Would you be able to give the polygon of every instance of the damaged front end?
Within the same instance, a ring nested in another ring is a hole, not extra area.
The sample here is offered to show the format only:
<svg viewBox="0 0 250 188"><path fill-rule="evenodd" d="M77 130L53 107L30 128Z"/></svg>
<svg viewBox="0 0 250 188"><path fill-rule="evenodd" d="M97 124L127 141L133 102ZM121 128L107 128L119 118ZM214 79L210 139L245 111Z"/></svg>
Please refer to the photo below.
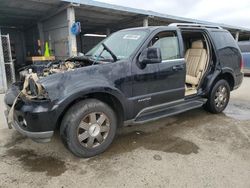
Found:
<svg viewBox="0 0 250 188"><path fill-rule="evenodd" d="M40 65L33 65L26 67L22 70L20 72L21 81L15 83L10 87L5 96L5 102L7 109L5 113L9 127L9 128L13 127L17 130L22 134L29 137L34 140L40 142L49 141L53 134L55 128L59 114L58 106L55 101L51 100L48 93L43 85L40 81L43 78L59 73L73 71L78 68L86 66L92 65L92 62L86 59L81 59L81 62L73 59L62 62L53 62L46 64Z"/></svg>

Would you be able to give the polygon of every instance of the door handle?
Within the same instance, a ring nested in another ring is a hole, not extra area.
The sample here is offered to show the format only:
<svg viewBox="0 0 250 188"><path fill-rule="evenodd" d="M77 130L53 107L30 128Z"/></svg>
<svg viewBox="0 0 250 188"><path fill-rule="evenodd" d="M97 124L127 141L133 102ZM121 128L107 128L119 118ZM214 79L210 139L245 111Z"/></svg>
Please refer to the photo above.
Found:
<svg viewBox="0 0 250 188"><path fill-rule="evenodd" d="M172 69L175 71L183 70L184 68L184 66L182 65L175 65L177 66L173 66Z"/></svg>

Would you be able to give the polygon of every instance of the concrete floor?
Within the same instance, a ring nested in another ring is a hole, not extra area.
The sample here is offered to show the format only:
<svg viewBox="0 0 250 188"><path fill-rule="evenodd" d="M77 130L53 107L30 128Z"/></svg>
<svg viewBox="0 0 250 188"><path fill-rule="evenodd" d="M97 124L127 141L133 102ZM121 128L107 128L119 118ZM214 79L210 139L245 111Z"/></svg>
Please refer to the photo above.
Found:
<svg viewBox="0 0 250 188"><path fill-rule="evenodd" d="M250 87L250 78L245 78L242 87L231 94L231 101L224 113L217 115L213 115L201 109L194 110L178 115L143 125L124 128L120 130L114 142L107 152L94 158L86 159L80 159L75 157L65 149L59 138L58 134L53 138L52 142L44 144L39 144L23 137L14 130L8 130L2 114L3 108L2 100L3 96L1 96L0 147L0 187L95 187L99 186L106 187L229 187L250 187L250 99L249 95Z"/></svg>

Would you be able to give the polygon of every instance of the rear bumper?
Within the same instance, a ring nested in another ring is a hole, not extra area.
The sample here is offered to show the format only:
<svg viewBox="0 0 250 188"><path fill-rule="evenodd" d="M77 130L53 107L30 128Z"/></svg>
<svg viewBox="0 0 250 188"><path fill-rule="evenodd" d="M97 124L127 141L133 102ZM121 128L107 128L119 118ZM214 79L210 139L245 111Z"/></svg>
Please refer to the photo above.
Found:
<svg viewBox="0 0 250 188"><path fill-rule="evenodd" d="M249 76L250 76L250 68L246 68L243 70L244 74L244 75Z"/></svg>
<svg viewBox="0 0 250 188"><path fill-rule="evenodd" d="M232 89L236 89L239 88L242 83L244 75L244 73L240 72L242 73L237 74L235 77L235 81L234 88Z"/></svg>

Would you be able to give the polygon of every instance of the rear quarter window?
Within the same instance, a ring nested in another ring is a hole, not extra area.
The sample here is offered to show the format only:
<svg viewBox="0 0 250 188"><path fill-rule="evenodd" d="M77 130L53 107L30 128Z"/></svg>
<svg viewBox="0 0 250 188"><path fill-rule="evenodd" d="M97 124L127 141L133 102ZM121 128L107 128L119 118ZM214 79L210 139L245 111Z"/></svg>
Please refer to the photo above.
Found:
<svg viewBox="0 0 250 188"><path fill-rule="evenodd" d="M217 54L218 61L223 69L225 68L230 69L236 74L240 73L240 66L241 58L242 58L240 50L235 40L231 34L227 31L212 31L211 33L213 41L214 42Z"/></svg>
<svg viewBox="0 0 250 188"><path fill-rule="evenodd" d="M219 49L227 47L231 47L238 48L238 47L235 40L231 34L227 31L214 31L211 33L213 40L214 38L214 42L217 49Z"/></svg>

